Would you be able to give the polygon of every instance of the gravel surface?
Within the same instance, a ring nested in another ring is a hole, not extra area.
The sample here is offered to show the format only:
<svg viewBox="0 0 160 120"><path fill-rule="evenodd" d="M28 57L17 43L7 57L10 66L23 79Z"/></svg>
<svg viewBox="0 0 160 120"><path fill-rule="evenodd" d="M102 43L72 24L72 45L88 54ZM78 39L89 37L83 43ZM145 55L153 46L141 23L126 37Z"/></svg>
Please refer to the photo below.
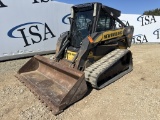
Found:
<svg viewBox="0 0 160 120"><path fill-rule="evenodd" d="M108 86L101 90L92 90L89 95L84 98L80 101L71 106L67 109L61 114L57 116L55 116L46 108L44 104L39 101L22 83L17 80L14 76L19 68L30 59L23 59L11 61L1 62L0 65L0 120L92 120L153 120L160 120L160 53L160 44L153 44L149 45L148 44L144 45L133 45L130 50L133 52L134 70L117 81Z"/></svg>

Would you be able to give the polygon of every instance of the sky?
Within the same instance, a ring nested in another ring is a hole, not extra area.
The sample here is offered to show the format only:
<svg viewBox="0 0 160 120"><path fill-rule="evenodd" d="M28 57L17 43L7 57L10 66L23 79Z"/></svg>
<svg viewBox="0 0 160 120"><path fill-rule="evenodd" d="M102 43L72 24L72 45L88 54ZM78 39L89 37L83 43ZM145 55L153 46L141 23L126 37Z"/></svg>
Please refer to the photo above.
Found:
<svg viewBox="0 0 160 120"><path fill-rule="evenodd" d="M97 1L93 0L55 0L57 1L66 3L71 4L79 4L91 2L99 2L107 6L112 7L119 10L124 14L143 14L144 11L151 10L158 8L160 8L160 0L95 0Z"/></svg>

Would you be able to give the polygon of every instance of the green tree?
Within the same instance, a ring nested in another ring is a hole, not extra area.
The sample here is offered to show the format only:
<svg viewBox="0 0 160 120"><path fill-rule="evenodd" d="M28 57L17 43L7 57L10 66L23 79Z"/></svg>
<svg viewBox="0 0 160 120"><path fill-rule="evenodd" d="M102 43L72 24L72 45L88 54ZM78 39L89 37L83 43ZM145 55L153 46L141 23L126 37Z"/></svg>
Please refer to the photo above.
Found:
<svg viewBox="0 0 160 120"><path fill-rule="evenodd" d="M160 8L157 8L153 10L144 11L143 15L149 15L160 16Z"/></svg>

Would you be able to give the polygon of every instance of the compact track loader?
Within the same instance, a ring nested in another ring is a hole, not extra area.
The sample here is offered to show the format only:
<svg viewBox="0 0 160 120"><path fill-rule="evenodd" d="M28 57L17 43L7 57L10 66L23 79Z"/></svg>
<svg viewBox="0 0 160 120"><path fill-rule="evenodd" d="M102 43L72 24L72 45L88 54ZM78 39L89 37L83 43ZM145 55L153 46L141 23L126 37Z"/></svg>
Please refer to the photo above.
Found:
<svg viewBox="0 0 160 120"><path fill-rule="evenodd" d="M117 18L120 16L121 12L115 9L105 6L100 3L88 3L84 4L76 5L71 8L71 17L69 18L71 26L69 31L65 32L59 37L56 48L56 53L52 60L41 56L36 56L32 58L19 70L17 75L18 79L22 82L43 102L47 105L51 111L56 115L62 112L65 108L79 100L83 98L87 92L89 83L94 89L100 89L106 86L115 81L132 70L132 52L126 48L131 47L131 43L134 30L133 26L127 26L120 20Z"/></svg>

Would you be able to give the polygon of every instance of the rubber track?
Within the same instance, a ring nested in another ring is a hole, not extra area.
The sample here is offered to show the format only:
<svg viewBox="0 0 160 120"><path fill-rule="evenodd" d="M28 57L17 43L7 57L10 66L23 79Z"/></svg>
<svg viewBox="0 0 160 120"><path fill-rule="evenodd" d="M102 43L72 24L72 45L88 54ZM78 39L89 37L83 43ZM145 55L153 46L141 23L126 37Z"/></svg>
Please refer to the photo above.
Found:
<svg viewBox="0 0 160 120"><path fill-rule="evenodd" d="M109 68L113 65L120 59L124 56L130 51L126 49L117 49L113 51L106 55L102 58L87 68L86 68L84 72L85 72L85 76L86 82L87 80L90 84L91 82L92 87L97 88L95 89L100 89L113 82L118 79L132 70L132 63L130 63L129 68L129 69L121 73L110 80L108 80L101 86L97 86L97 82L100 75Z"/></svg>

